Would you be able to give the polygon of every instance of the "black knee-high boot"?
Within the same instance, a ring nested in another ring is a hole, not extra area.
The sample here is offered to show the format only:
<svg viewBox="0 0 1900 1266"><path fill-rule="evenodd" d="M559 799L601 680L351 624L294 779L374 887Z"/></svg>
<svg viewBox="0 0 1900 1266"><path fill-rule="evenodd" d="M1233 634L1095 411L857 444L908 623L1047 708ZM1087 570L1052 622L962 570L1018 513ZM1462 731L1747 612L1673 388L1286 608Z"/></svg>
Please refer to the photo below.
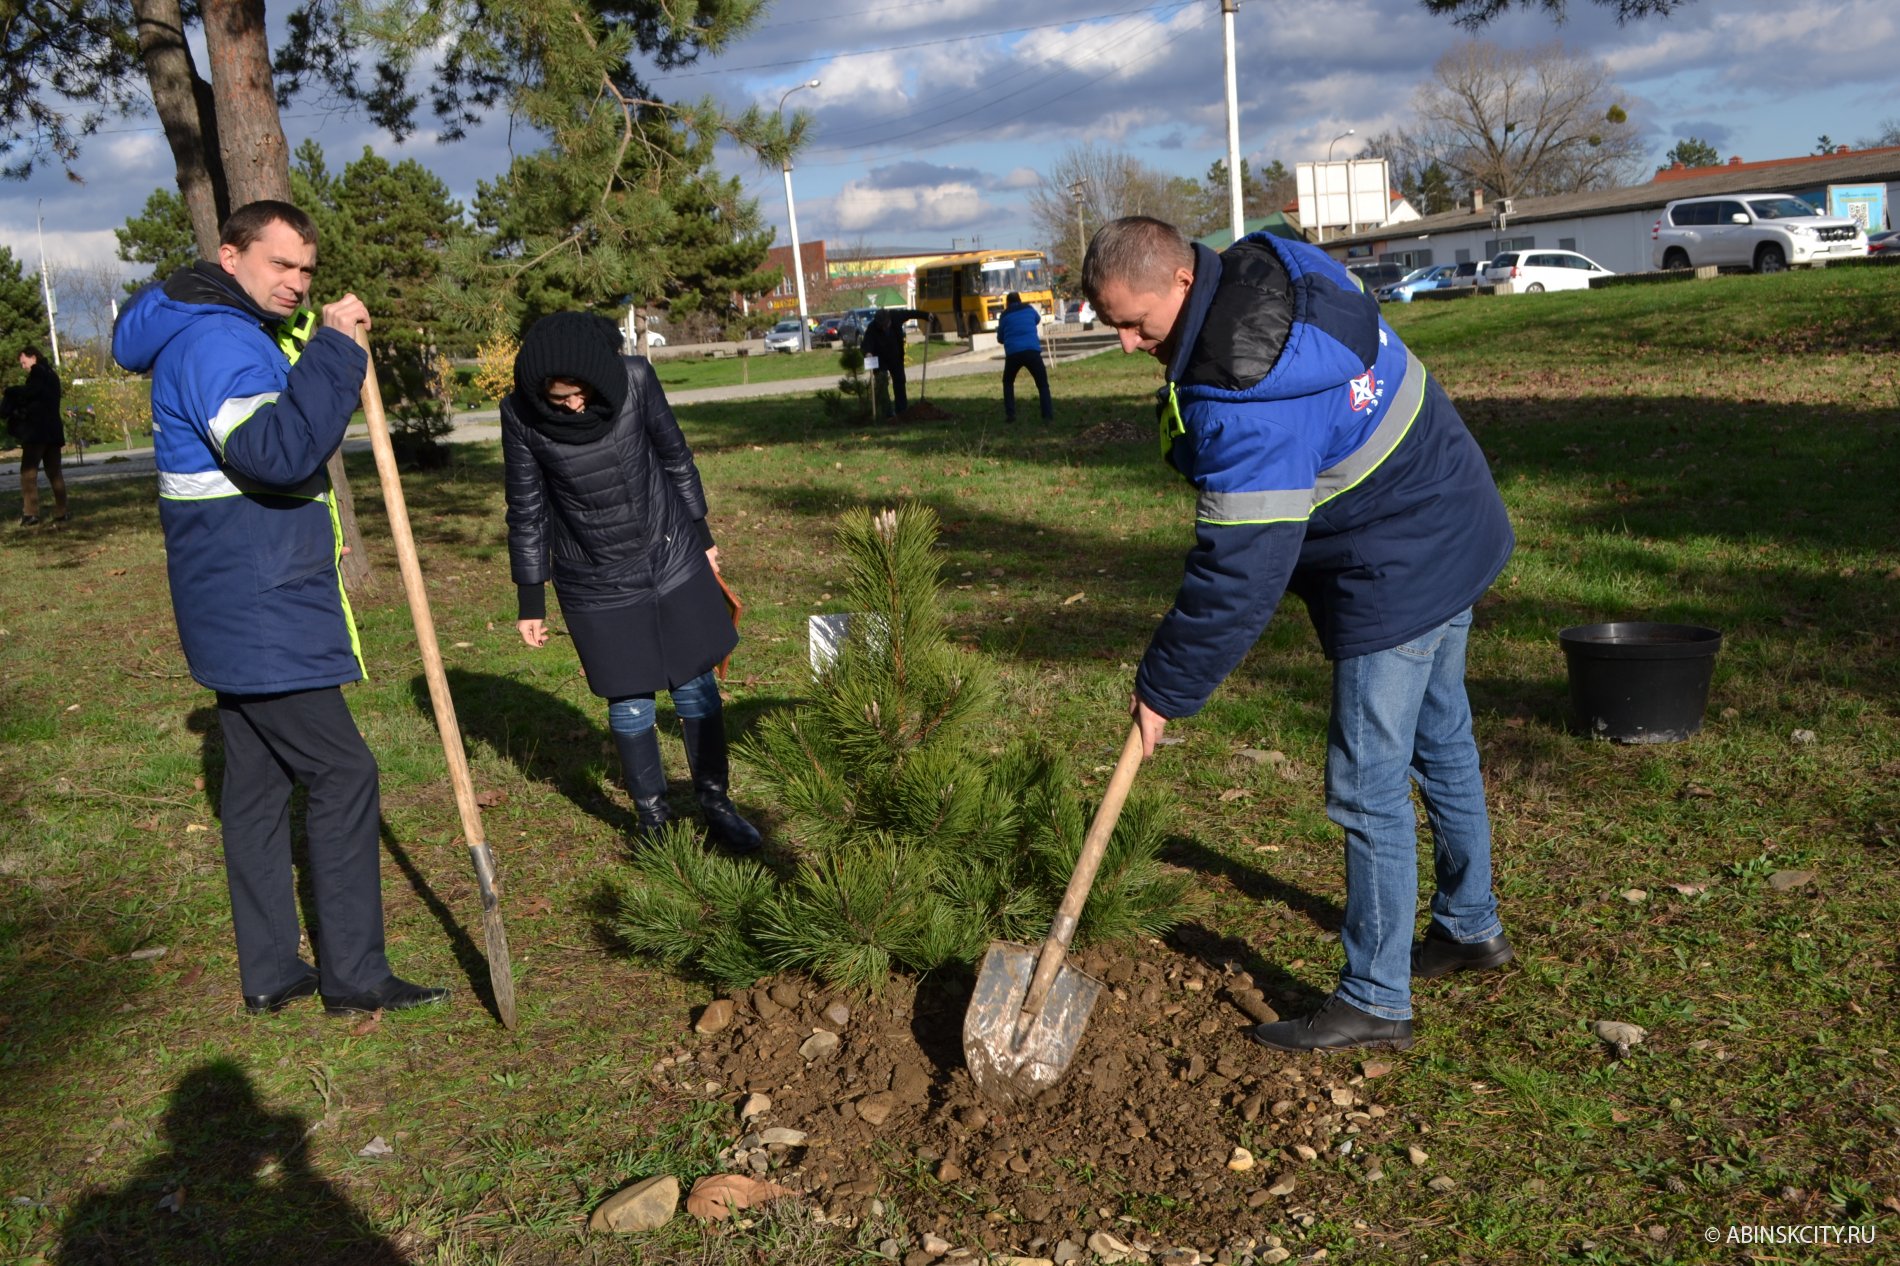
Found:
<svg viewBox="0 0 1900 1266"><path fill-rule="evenodd" d="M638 823L633 837L641 841L649 839L671 819L667 801L667 783L655 729L650 728L636 736L613 732L628 790L633 802Z"/></svg>
<svg viewBox="0 0 1900 1266"><path fill-rule="evenodd" d="M727 744L722 714L704 718L681 718L687 755L692 774L697 799L712 843L728 852L742 854L758 851L762 846L762 838L758 830L739 814L728 795L729 767Z"/></svg>

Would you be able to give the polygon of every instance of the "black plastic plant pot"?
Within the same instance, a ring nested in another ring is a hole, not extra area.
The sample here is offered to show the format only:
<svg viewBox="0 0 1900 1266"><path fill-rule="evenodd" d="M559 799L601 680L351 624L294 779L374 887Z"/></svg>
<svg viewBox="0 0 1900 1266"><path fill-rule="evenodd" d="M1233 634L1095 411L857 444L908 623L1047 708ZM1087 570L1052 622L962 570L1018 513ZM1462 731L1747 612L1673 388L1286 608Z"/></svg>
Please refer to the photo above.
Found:
<svg viewBox="0 0 1900 1266"><path fill-rule="evenodd" d="M1715 659L1723 638L1719 631L1701 626L1629 621L1569 627L1558 634L1568 667L1573 728L1584 735L1628 743L1657 743L1681 741L1697 733L1702 726Z"/></svg>

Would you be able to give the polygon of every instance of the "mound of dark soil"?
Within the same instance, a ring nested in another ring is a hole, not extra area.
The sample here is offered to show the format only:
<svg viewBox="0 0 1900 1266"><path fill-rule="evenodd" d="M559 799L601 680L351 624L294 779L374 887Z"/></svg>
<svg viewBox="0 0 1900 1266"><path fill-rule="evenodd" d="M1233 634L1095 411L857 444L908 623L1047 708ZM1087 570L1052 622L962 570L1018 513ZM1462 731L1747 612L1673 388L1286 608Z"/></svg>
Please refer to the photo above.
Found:
<svg viewBox="0 0 1900 1266"><path fill-rule="evenodd" d="M695 1093L715 1093L732 1104L732 1143L721 1163L806 1191L828 1218L862 1217L876 1200L896 1202L919 1235L933 1231L952 1245L1062 1259L1104 1232L1137 1254L1168 1262L1238 1260L1252 1247L1259 1261L1281 1261L1324 1207L1315 1202L1319 1184L1377 1180L1414 1132L1373 1101L1375 1078L1390 1069L1389 1059L1295 1057L1269 1052L1248 1040L1247 1030L1274 1013L1250 978L1207 946L1151 943L1077 955L1076 963L1107 984L1063 1084L1027 1109L1004 1113L982 1101L964 1065L960 1038L970 981L894 982L875 998L848 998L790 976L730 995L731 1018L713 1034L692 1033L660 1075ZM1323 1153L1349 1158L1343 1180L1337 1166L1308 1167ZM726 1006L716 1002L698 1024L720 1025ZM1114 1244L1098 1238L1093 1245L1113 1260ZM914 1241L906 1261L929 1261Z"/></svg>

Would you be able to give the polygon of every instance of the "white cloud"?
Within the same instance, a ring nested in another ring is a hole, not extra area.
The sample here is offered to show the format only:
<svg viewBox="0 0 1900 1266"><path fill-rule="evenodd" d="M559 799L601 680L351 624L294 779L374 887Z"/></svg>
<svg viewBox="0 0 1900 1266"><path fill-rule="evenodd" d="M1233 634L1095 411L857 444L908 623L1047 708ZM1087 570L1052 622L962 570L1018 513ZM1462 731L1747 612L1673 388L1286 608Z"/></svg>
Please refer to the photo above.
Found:
<svg viewBox="0 0 1900 1266"><path fill-rule="evenodd" d="M979 223L993 212L974 183L960 181L882 189L857 180L847 182L829 204L829 220L836 230L844 233L926 231L939 231Z"/></svg>

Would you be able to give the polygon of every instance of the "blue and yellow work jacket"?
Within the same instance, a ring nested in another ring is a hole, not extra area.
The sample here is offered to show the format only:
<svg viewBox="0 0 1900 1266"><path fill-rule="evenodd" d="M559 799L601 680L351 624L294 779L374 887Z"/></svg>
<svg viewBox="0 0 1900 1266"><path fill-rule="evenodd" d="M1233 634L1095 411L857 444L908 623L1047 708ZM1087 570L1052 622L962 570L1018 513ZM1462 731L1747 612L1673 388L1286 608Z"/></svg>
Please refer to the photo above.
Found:
<svg viewBox="0 0 1900 1266"><path fill-rule="evenodd" d="M340 575L341 533L325 462L342 440L365 376L366 355L351 338L325 327L310 334L311 314L285 322L259 309L220 267L203 261L130 299L114 327L113 356L126 369L152 374L153 434L169 582L180 639L194 680L211 689L238 694L269 694L339 685L363 677L359 643Z"/></svg>
<svg viewBox="0 0 1900 1266"><path fill-rule="evenodd" d="M1262 634L1285 591L1303 598L1328 659L1350 658L1396 647L1438 626L1474 603L1500 573L1514 546L1513 532L1482 452L1440 386L1380 317L1376 301L1326 253L1301 243L1256 233L1219 254L1197 245L1194 282L1177 320L1181 336L1159 400L1162 454L1198 491L1196 538L1175 603L1160 624L1138 670L1135 688L1152 709L1169 718L1195 714Z"/></svg>

